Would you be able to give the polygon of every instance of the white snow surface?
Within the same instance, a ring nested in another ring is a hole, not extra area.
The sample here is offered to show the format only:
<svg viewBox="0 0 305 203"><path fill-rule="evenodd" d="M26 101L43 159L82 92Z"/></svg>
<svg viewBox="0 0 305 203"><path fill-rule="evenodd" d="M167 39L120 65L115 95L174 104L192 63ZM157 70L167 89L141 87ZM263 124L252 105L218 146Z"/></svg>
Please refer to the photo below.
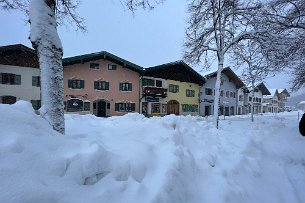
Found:
<svg viewBox="0 0 305 203"><path fill-rule="evenodd" d="M139 114L128 114L121 117L99 118L92 115L66 115L66 137L54 131L44 119L34 113L30 103L20 101L13 105L0 104L0 202L10 203L23 202L62 202L66 203L99 202L145 203L150 202L186 202L195 203L200 202L265 203L298 203L305 202L305 138L299 135L297 112L257 115L253 124L250 120L250 116L235 116L220 120L220 129L214 129L211 117L173 116L146 118Z"/></svg>

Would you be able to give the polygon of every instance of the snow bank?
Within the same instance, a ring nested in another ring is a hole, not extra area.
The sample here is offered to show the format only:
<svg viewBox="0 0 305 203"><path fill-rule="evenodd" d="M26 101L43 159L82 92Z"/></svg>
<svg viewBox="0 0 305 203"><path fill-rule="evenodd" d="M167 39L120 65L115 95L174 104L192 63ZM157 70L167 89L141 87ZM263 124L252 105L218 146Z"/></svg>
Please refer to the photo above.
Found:
<svg viewBox="0 0 305 203"><path fill-rule="evenodd" d="M100 118L90 115L66 115L66 136L61 136L51 128L47 122L36 115L29 103L21 101L13 105L0 105L0 202L142 202L288 202L305 202L305 141L298 133L297 112L273 115L261 115L255 117L255 122L251 124L249 116L237 116L220 120L220 130L214 129L211 118L184 116L173 116L146 118L138 114L130 114L120 117Z"/></svg>

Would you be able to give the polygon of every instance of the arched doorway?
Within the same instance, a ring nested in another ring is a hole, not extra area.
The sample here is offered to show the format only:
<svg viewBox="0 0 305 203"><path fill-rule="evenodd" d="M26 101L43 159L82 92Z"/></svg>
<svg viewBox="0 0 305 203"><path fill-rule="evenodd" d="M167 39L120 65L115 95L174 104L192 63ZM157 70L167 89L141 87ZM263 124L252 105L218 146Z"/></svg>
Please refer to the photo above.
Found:
<svg viewBox="0 0 305 203"><path fill-rule="evenodd" d="M179 102L175 100L170 100L167 105L167 114L172 114L179 115Z"/></svg>
<svg viewBox="0 0 305 203"><path fill-rule="evenodd" d="M110 102L108 100L104 100L100 99L101 100L95 100L93 103L93 114L97 116L98 117L106 117L110 116Z"/></svg>

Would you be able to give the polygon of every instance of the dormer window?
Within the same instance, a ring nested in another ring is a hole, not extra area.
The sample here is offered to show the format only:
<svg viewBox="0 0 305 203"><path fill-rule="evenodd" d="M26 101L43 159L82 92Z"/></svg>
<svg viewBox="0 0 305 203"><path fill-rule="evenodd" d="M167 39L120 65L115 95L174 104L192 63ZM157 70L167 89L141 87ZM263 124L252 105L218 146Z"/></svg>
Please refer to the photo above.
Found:
<svg viewBox="0 0 305 203"><path fill-rule="evenodd" d="M93 69L99 69L99 63L90 63L90 68Z"/></svg>

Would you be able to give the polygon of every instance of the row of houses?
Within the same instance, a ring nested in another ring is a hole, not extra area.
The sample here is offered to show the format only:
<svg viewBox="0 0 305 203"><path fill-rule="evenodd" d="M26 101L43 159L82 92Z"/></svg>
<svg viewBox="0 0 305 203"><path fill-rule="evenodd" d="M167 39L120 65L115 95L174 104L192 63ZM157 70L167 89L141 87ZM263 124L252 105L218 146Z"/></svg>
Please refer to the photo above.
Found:
<svg viewBox="0 0 305 203"><path fill-rule="evenodd" d="M203 76L198 73L182 61L178 61L147 68L144 68L105 51L62 59L63 60L64 74L64 97L66 113L93 114L99 117L105 117L117 115L123 115L129 112L138 112L148 116L161 116L169 114L184 115L198 115L207 116L213 114L213 107L215 91L216 72ZM38 59L34 50L20 44L0 47L0 103L12 104L18 100L29 100L37 110L40 106L40 75ZM246 114L251 112L251 103L253 99L254 113L270 112L277 113L284 106L290 93L285 89L268 89L264 83L260 83L252 90L246 87L239 77L229 68L225 68L222 73L221 80L220 107L220 115L227 115Z"/></svg>

